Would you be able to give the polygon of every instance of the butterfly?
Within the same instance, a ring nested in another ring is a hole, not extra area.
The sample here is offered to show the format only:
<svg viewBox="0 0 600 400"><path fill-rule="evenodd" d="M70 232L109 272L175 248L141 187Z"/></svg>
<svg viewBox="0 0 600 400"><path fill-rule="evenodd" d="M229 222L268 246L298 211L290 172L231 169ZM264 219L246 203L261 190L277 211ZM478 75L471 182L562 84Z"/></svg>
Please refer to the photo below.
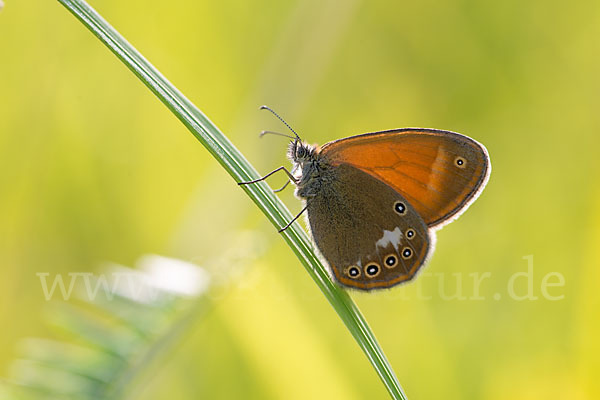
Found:
<svg viewBox="0 0 600 400"><path fill-rule="evenodd" d="M295 194L306 203L303 209L281 232L306 211L311 235L318 250L328 265L332 276L342 286L362 290L371 290L388 288L412 279L431 257L436 241L435 231L454 220L464 212L482 192L489 178L491 167L489 156L485 146L468 137L454 132L434 129L408 128L368 133L332 141L320 147L304 143L293 129L270 108L263 106L280 119L294 134L288 149L288 157L293 163L292 173L282 166L261 179L240 184L255 183L282 169L296 186Z"/></svg>

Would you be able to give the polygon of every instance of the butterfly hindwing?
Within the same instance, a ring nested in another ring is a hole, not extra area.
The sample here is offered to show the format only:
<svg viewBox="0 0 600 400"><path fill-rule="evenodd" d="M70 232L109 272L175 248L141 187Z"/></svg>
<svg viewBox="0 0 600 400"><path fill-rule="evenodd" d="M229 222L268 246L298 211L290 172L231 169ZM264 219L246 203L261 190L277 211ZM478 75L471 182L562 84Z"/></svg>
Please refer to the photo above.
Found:
<svg viewBox="0 0 600 400"><path fill-rule="evenodd" d="M327 171L327 175L320 178L326 182L316 196L307 198L307 212L312 235L319 250L329 264L336 279L343 285L364 290L390 287L411 279L426 261L432 250L433 244L433 237L425 223L408 201L398 192L382 181L348 164L341 164Z"/></svg>

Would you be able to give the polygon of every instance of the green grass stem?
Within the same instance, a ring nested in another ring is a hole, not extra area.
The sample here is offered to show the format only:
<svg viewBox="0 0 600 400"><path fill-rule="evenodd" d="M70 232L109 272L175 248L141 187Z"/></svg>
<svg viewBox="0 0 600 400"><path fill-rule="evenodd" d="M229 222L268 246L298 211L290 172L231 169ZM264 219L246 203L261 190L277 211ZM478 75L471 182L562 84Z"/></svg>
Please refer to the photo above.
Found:
<svg viewBox="0 0 600 400"><path fill-rule="evenodd" d="M116 55L181 121L233 178L235 182L257 179L259 175L256 171L220 130L155 68L94 10L83 0L58 0L62 4ZM368 324L359 310L348 294L332 281L324 265L320 262L306 233L296 222L288 229L281 234L295 253L319 288L340 317L367 357L385 385L392 398L405 400L406 397L392 369ZM280 200L273 193L265 182L241 187L273 224L277 228L284 226L293 216Z"/></svg>

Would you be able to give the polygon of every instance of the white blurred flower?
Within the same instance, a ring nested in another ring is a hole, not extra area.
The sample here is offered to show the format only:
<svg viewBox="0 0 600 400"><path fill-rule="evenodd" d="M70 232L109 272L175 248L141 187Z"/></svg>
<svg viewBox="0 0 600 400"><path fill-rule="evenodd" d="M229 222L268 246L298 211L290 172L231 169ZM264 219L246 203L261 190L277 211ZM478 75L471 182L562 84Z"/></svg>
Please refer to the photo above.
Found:
<svg viewBox="0 0 600 400"><path fill-rule="evenodd" d="M197 296L205 292L208 288L210 281L210 277L209 273L197 265L182 260L155 255L144 255L138 260L137 265L139 270L145 273L148 284L162 290L179 295L188 296Z"/></svg>

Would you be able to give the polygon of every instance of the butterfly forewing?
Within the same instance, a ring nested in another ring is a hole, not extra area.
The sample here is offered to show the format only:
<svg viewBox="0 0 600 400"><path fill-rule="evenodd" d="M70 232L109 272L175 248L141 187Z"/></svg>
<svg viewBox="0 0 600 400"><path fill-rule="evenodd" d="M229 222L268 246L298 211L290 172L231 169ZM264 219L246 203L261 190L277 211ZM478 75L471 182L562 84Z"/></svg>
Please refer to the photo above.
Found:
<svg viewBox="0 0 600 400"><path fill-rule="evenodd" d="M432 250L432 237L426 224L407 200L401 194L385 183L363 171L348 164L341 164L329 171L327 176L321 178L328 183L322 186L318 196L307 198L307 212L312 235L317 246L324 257L328 262L336 279L345 286L366 290L389 287L411 279L426 261Z"/></svg>
<svg viewBox="0 0 600 400"><path fill-rule="evenodd" d="M429 227L440 225L459 215L473 202L487 182L490 170L489 159L485 147L470 138L453 132L436 130L410 128L406 129L378 132L355 136L327 143L321 150L321 156L334 166L346 163L354 166L386 183L400 193L414 208Z"/></svg>

